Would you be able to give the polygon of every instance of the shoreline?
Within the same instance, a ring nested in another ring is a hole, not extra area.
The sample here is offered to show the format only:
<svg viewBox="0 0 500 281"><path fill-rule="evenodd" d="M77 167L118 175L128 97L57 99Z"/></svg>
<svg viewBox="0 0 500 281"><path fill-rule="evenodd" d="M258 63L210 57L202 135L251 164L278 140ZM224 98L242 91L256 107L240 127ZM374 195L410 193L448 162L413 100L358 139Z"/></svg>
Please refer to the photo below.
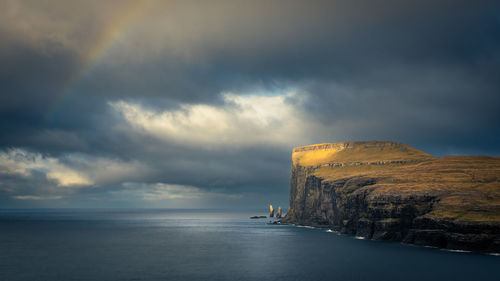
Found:
<svg viewBox="0 0 500 281"><path fill-rule="evenodd" d="M338 235L342 235L348 237L358 240L364 240L378 242L395 242L393 243L399 242L399 244L415 247L427 248L432 249L453 253L470 254L476 254L494 256L500 257L500 253L495 252L491 252L468 250L461 249L443 248L434 246L417 244L410 243L406 243L403 241L398 241L378 239L374 239L366 237L353 235L354 234L344 233L340 231L335 230L327 226L319 225L308 225L292 223L283 222L278 221L272 224L279 225L288 225L301 228L320 230L326 230L325 233L333 233Z"/></svg>

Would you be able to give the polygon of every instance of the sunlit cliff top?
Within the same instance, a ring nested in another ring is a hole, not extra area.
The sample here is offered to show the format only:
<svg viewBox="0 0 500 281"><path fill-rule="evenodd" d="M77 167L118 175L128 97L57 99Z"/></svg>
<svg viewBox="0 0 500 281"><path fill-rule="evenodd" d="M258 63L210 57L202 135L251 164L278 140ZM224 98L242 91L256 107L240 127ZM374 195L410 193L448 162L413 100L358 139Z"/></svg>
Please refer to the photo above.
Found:
<svg viewBox="0 0 500 281"><path fill-rule="evenodd" d="M383 161L407 161L434 158L433 156L405 144L401 143L386 141L361 141L359 142L354 141L350 142L324 143L293 148L292 160L293 165L310 166L316 166L334 163L347 163L358 162L365 163Z"/></svg>

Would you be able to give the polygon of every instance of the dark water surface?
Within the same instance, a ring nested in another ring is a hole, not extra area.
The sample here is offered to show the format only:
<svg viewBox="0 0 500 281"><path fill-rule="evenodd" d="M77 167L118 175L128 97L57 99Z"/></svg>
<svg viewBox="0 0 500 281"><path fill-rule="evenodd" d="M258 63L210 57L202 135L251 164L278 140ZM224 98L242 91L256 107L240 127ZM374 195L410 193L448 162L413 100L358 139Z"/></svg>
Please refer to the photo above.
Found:
<svg viewBox="0 0 500 281"><path fill-rule="evenodd" d="M7 211L0 211L0 280L264 280L475 280L500 280L500 257L466 253L457 253L392 243L361 240L321 230L290 226L266 225L267 220L249 220L249 216L261 213L237 211L191 210L56 210Z"/></svg>

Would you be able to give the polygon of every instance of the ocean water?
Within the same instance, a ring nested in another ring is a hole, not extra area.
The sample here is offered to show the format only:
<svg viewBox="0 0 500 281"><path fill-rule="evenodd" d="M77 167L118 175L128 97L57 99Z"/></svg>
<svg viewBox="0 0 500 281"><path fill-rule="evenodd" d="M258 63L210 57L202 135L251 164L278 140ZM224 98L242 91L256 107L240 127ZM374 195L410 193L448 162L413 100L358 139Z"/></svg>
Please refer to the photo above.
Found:
<svg viewBox="0 0 500 281"><path fill-rule="evenodd" d="M205 280L397 280L500 280L500 257L480 254L460 253L406 245L398 243L361 240L323 230L292 226L266 224L266 219L250 220L249 216L263 214L258 212L210 210L37 210L11 211L0 211L0 280Z"/></svg>

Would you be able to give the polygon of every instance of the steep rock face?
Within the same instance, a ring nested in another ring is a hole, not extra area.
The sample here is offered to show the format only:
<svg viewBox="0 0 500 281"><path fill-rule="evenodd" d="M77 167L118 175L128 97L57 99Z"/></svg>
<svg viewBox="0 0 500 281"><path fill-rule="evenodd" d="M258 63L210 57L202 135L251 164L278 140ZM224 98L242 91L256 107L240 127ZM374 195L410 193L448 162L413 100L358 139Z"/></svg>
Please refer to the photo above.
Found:
<svg viewBox="0 0 500 281"><path fill-rule="evenodd" d="M500 253L500 157L451 157L437 158L403 144L391 142L371 141L313 145L294 149L292 157L290 200L290 209L282 222L330 228L345 233L372 239L400 241L407 243L445 248Z"/></svg>

